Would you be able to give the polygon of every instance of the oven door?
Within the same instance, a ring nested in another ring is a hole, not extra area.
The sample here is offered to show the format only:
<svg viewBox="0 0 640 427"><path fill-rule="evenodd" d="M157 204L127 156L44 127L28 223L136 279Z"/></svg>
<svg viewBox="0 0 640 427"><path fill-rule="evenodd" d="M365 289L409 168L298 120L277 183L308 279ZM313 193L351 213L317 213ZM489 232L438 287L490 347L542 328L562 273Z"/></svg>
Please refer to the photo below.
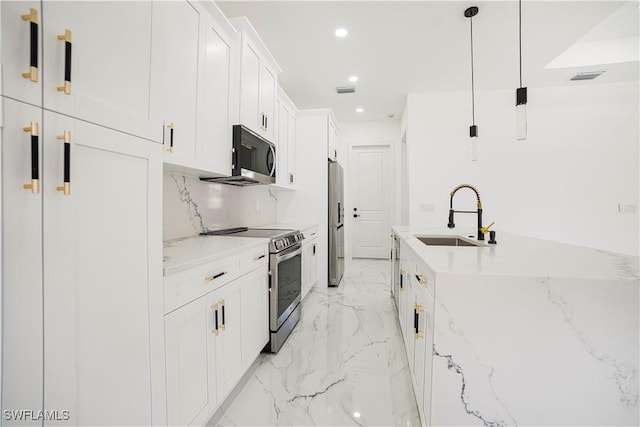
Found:
<svg viewBox="0 0 640 427"><path fill-rule="evenodd" d="M301 245L299 244L282 252L275 254L270 254L271 276L270 317L270 327L271 331L276 332L289 316L299 303L301 299L301 277L302 255Z"/></svg>

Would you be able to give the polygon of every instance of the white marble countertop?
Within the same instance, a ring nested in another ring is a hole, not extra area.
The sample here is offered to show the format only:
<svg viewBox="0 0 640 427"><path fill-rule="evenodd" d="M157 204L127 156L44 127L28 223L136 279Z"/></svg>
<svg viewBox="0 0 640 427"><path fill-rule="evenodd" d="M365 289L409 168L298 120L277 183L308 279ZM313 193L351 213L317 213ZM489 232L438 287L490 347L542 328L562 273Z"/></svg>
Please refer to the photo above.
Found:
<svg viewBox="0 0 640 427"><path fill-rule="evenodd" d="M293 229L303 231L313 227L317 227L317 224L301 223L273 223L269 224L256 226L251 226L248 228L263 229Z"/></svg>
<svg viewBox="0 0 640 427"><path fill-rule="evenodd" d="M163 256L163 274L166 276L209 262L228 256L234 255L259 246L265 246L269 243L269 239L263 238L218 236L194 236L192 237L170 240L164 242Z"/></svg>
<svg viewBox="0 0 640 427"><path fill-rule="evenodd" d="M461 228L436 228L410 229L405 226L393 226L394 232L406 242L418 256L422 258L435 274L468 274L510 276L633 280L638 282L640 278L639 258L626 255L512 234L498 231L496 235L497 244L477 247L426 246L414 236L437 235L475 236L476 230Z"/></svg>

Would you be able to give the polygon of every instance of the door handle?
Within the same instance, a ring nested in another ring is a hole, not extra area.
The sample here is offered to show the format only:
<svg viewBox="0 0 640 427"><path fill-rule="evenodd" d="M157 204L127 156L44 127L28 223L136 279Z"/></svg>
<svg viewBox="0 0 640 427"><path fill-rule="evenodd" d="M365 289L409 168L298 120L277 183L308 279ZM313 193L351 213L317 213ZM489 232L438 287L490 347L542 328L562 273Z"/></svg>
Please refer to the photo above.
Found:
<svg viewBox="0 0 640 427"><path fill-rule="evenodd" d="M38 13L36 9L30 8L29 14L21 15L21 19L30 23L30 67L29 72L22 73L22 77L33 82L38 82Z"/></svg>
<svg viewBox="0 0 640 427"><path fill-rule="evenodd" d="M72 48L72 33L70 29L65 29L65 34L57 36L58 40L65 41L65 55L64 78L64 82L63 86L57 87L57 91L62 92L67 95L71 95L71 64L72 56L71 58Z"/></svg>
<svg viewBox="0 0 640 427"><path fill-rule="evenodd" d="M63 140L64 146L63 179L63 186L56 187L56 191L61 191L66 196L70 195L70 155L71 133L70 131L65 130L64 134L56 137L59 140Z"/></svg>
<svg viewBox="0 0 640 427"><path fill-rule="evenodd" d="M31 183L22 185L24 189L30 189L35 194L39 193L39 126L38 122L31 122L29 127L24 127L22 131L29 132L31 137Z"/></svg>

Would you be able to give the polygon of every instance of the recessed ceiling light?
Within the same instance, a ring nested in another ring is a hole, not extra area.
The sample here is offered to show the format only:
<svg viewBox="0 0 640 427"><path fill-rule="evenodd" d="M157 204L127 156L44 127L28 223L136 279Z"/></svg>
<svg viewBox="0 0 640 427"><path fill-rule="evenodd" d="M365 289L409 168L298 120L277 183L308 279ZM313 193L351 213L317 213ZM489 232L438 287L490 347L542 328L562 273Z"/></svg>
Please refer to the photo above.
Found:
<svg viewBox="0 0 640 427"><path fill-rule="evenodd" d="M356 108L356 112L359 113L365 112L364 111L364 109L360 107L358 108Z"/></svg>
<svg viewBox="0 0 640 427"><path fill-rule="evenodd" d="M353 415L355 418L360 418L361 416L362 415L358 412L354 412Z"/></svg>
<svg viewBox="0 0 640 427"><path fill-rule="evenodd" d="M358 81L358 77L354 75L352 76L351 76L347 79L351 82L356 82Z"/></svg>
<svg viewBox="0 0 640 427"><path fill-rule="evenodd" d="M348 32L348 30L344 28L339 28L335 30L335 34L336 36L341 38L347 36Z"/></svg>

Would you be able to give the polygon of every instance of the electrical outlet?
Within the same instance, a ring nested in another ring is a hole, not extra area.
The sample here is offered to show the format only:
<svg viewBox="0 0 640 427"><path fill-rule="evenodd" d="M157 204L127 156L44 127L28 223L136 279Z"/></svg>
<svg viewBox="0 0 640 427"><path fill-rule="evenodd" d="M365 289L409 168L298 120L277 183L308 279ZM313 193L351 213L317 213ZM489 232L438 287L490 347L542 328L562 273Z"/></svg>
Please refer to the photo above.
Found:
<svg viewBox="0 0 640 427"><path fill-rule="evenodd" d="M632 214L637 213L637 205L635 204L627 204L619 203L618 205L618 209L619 213L624 214Z"/></svg>
<svg viewBox="0 0 640 427"><path fill-rule="evenodd" d="M423 212L434 212L435 210L435 208L433 204L421 204L420 207L420 211Z"/></svg>

